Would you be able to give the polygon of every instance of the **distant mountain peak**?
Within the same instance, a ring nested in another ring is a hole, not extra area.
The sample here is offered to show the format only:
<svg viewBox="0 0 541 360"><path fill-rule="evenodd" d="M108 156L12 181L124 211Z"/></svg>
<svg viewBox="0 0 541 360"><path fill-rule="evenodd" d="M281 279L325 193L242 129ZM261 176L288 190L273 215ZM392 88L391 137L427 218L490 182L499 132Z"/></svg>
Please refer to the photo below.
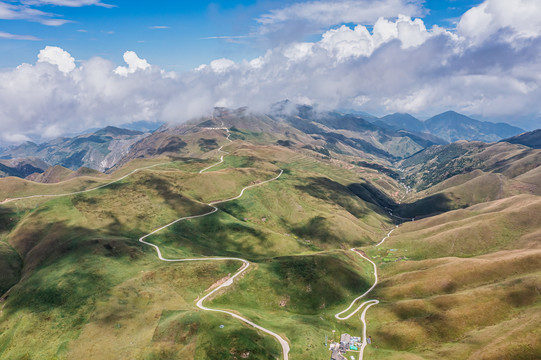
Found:
<svg viewBox="0 0 541 360"><path fill-rule="evenodd" d="M510 137L523 132L524 130L505 123L495 123L473 119L465 115L450 110L440 114L436 115L425 121L425 125L429 132L450 142L461 140L492 142L498 141L504 138Z"/></svg>
<svg viewBox="0 0 541 360"><path fill-rule="evenodd" d="M418 119L411 115L407 113L394 113L380 118L380 121L386 124L393 129L398 130L405 130L417 132L426 132L426 128L424 123Z"/></svg>

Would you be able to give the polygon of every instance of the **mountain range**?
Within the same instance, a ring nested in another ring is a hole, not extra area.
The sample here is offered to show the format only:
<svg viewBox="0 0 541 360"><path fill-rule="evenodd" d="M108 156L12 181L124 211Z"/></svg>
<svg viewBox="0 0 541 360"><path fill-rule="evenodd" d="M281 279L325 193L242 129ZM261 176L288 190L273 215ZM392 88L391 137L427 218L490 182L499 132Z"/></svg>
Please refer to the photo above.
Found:
<svg viewBox="0 0 541 360"><path fill-rule="evenodd" d="M109 126L97 131L69 138L59 138L45 143L39 144L28 142L2 150L0 154L0 159L13 161L17 160L27 162L25 159L40 159L40 164L34 165L36 172L42 172L49 166L59 165L72 170L76 170L82 167L88 167L100 171L104 171L115 165L128 151L133 144L147 136L149 134L138 131ZM29 175L26 170L23 174Z"/></svg>
<svg viewBox="0 0 541 360"><path fill-rule="evenodd" d="M244 129L258 132L281 133L283 144L293 145L299 140L303 145L325 153L331 151L391 162L405 158L433 145L441 145L459 140L496 141L524 132L523 130L503 123L482 122L451 111L437 115L423 122L408 114L393 114L378 118L365 113L344 113L335 111L321 112L309 106L293 106L287 102L276 104L270 114L254 114L246 108L236 109L216 109L226 115L242 118ZM147 132L117 128L111 126L77 136L60 138L41 144L28 142L0 150L0 176L11 176L26 177L35 173L43 173L49 166L59 166L76 172L82 166L102 172L122 165L135 157L160 155L165 152L177 151L187 145L177 137L193 130L191 124L182 125L166 124L155 130L156 123L139 122L130 124L130 128L143 129ZM33 175L32 180L45 179ZM306 140L307 134L312 139Z"/></svg>
<svg viewBox="0 0 541 360"><path fill-rule="evenodd" d="M405 130L424 133L429 133L442 139L448 142L453 142L461 140L479 141L492 142L511 137L525 131L521 129L505 123L495 123L484 121L479 121L453 111L448 111L422 121L408 114L400 113L385 116L375 122L379 124L397 130Z"/></svg>
<svg viewBox="0 0 541 360"><path fill-rule="evenodd" d="M85 167L74 170L58 165L26 176L0 178L0 359L281 359L286 348L291 360L330 358L330 350L323 344L339 340L342 333L361 337L365 330L373 342L364 349L364 359L536 359L541 351L541 278L539 271L541 264L541 150L534 147L538 132L524 133L508 142L457 141L450 144L427 133L384 128L358 115L317 111L309 107L298 107L296 112L253 113L245 109L216 109L214 114L181 124L165 124L151 133L135 133L112 127L45 145L54 154L79 149L109 150L114 141L133 141L105 173ZM19 166L15 159L1 161L24 174L45 165L35 158Z"/></svg>

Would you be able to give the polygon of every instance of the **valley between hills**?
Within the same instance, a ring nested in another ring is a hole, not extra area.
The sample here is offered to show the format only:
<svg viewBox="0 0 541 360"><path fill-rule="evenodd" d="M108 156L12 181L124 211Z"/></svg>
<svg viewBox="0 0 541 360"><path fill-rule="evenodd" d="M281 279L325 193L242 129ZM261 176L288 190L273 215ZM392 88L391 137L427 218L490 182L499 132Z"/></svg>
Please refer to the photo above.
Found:
<svg viewBox="0 0 541 360"><path fill-rule="evenodd" d="M371 359L537 359L541 353L541 151L515 137L512 142L457 141L450 144L422 134L379 127L355 115L307 114L311 110L302 107L297 115L262 115L240 110L217 109L214 116L175 126L164 126L146 137L138 134L106 173L88 169L73 171L57 166L31 178L8 177L0 179L0 344L0 359L328 359L332 355L325 343L338 340L341 332L371 338L371 345L363 341L362 352L348 352L345 357Z"/></svg>

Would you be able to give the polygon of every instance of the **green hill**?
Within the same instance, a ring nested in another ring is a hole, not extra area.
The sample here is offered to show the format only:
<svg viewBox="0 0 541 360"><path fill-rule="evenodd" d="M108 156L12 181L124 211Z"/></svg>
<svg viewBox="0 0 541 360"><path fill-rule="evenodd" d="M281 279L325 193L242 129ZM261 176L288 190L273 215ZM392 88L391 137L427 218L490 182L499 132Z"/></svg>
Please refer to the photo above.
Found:
<svg viewBox="0 0 541 360"><path fill-rule="evenodd" d="M366 316L373 344L365 349L365 359L465 359L534 359L541 347L540 325L541 251L538 241L541 229L537 214L541 212L539 173L540 151L510 144L460 143L430 147L398 163L384 157L363 157L349 128L308 133L282 119L222 109L213 116L177 126L165 126L136 143L108 176L81 168L76 173L50 170L60 182L45 184L11 177L0 179L0 292L0 359L242 359L279 359L282 350L274 338L226 314L200 310L195 304L203 295L229 281L242 264L239 260L179 262L159 262L154 249L137 241L141 236L183 217L209 213L211 201L235 198L244 187L261 184L246 190L241 198L216 205L220 210L208 216L179 221L144 240L158 246L165 258L233 257L251 261L249 268L205 302L205 306L231 311L275 332L289 342L291 360L323 358L331 355L323 342L344 332L360 336L363 328L359 312L344 322L334 317L371 286L375 278L371 264L348 249L360 248L377 263L380 282L366 299L377 298L381 304L371 307ZM379 247L373 246L401 222L400 227ZM323 122L306 121L302 123L322 129ZM37 194L62 195L8 200ZM329 133L340 134L335 143L330 142ZM261 183L277 176L280 169L284 172L276 181ZM418 219L406 223L395 215ZM331 116L325 126L338 127ZM352 117L348 127L360 124ZM231 133L220 128L222 120Z"/></svg>

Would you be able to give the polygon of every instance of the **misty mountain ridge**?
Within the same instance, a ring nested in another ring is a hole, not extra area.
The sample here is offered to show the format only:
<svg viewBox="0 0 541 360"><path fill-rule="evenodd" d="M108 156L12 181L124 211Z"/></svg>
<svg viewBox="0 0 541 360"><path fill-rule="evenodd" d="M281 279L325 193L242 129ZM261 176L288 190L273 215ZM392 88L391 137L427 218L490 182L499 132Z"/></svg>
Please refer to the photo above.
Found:
<svg viewBox="0 0 541 360"><path fill-rule="evenodd" d="M436 115L423 122L409 114L397 113L382 117L376 122L385 124L390 128L397 130L401 129L406 130L425 133L429 133L442 139L448 142L453 142L461 140L476 141L493 142L522 133L525 130L505 123L494 123L486 121L479 121L454 111L446 111L446 112Z"/></svg>
<svg viewBox="0 0 541 360"><path fill-rule="evenodd" d="M76 170L82 167L86 167L100 171L104 171L112 166L129 151L130 146L148 135L148 133L133 130L123 129L111 126L93 132L73 137L63 137L39 144L32 142L26 142L3 150L0 154L0 158L7 160L37 158L51 166L60 165L68 169Z"/></svg>
<svg viewBox="0 0 541 360"><path fill-rule="evenodd" d="M102 172L118 167L135 158L153 157L168 153L175 154L185 152L194 147L185 139L205 127L220 127L223 121L228 128L240 129L239 137L243 137L242 131L249 131L253 134L264 134L283 145L302 147L326 154L332 152L392 163L435 145L441 145L459 140L477 140L491 142L524 132L520 129L504 123L497 124L479 121L451 111L437 115L423 122L409 114L396 113L385 116L379 119L366 113L346 113L335 111L320 111L311 106L293 104L287 100L274 105L269 114L251 112L247 107L235 109L215 108L213 117L203 117L181 124L163 124L151 133L137 130L160 125L156 122L137 122L130 125L132 129L110 126L78 136L58 138L42 144L28 142L0 150L0 158L13 162L17 158L19 163L12 167L10 162L3 161L0 176L28 177L37 181L51 177L34 175L44 173L49 166L59 166L74 171L84 167ZM39 159L39 164L27 159Z"/></svg>

